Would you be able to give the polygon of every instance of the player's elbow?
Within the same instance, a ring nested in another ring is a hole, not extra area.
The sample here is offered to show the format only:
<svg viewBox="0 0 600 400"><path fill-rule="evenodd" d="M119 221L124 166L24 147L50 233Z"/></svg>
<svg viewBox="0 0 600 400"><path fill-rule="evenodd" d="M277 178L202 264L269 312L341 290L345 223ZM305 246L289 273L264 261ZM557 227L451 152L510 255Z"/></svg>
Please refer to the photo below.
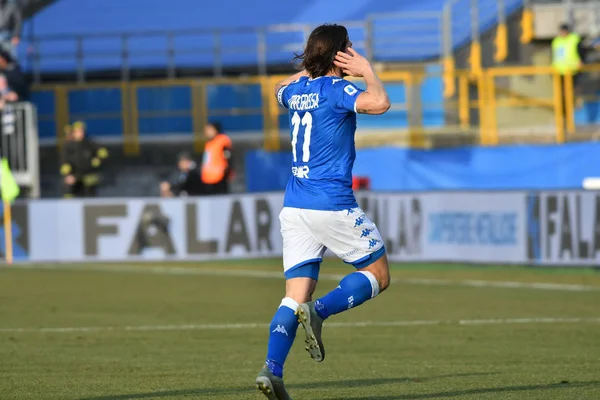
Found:
<svg viewBox="0 0 600 400"><path fill-rule="evenodd" d="M387 96L383 97L385 98L379 99L377 101L372 108L373 112L372 113L376 115L380 115L383 114L389 110L391 106L391 102Z"/></svg>
<svg viewBox="0 0 600 400"><path fill-rule="evenodd" d="M384 100L382 102L382 114L386 112L390 109L391 105L391 103L388 97L386 96Z"/></svg>

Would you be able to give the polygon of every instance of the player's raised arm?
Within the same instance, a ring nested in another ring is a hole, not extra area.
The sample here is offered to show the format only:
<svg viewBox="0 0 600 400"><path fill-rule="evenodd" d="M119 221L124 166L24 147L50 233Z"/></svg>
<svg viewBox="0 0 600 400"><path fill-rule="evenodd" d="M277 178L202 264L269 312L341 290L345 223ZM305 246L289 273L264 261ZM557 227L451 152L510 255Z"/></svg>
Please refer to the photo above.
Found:
<svg viewBox="0 0 600 400"><path fill-rule="evenodd" d="M362 93L357 97L356 104L356 113L371 114L376 115L385 113L390 107L390 101L383 84L374 71L371 65L367 59L359 54L353 48L348 48L349 54L342 52L338 52L335 58L334 64L342 69L343 73L355 77L363 77L367 86L366 91Z"/></svg>
<svg viewBox="0 0 600 400"><path fill-rule="evenodd" d="M281 88L282 88L299 79L300 78L305 76L309 76L309 74L305 71L307 70L303 70L299 72L277 83L275 87L275 96L277 97Z"/></svg>

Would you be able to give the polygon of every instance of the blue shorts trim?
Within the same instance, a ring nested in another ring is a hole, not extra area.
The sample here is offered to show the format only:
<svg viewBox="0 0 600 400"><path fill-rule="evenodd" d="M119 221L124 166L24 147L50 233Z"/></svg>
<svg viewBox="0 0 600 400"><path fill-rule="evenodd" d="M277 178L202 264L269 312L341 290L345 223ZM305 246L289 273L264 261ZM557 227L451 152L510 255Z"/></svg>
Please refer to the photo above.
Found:
<svg viewBox="0 0 600 400"><path fill-rule="evenodd" d="M351 262L345 262L352 265L357 269L361 269L366 267L372 264L382 257L385 253L385 246L382 246L380 249L370 254L355 261Z"/></svg>
<svg viewBox="0 0 600 400"><path fill-rule="evenodd" d="M318 280L319 273L320 269L320 265L322 261L322 258L316 258L314 259L306 260L294 266L288 270L284 273L286 280L289 279L303 277Z"/></svg>

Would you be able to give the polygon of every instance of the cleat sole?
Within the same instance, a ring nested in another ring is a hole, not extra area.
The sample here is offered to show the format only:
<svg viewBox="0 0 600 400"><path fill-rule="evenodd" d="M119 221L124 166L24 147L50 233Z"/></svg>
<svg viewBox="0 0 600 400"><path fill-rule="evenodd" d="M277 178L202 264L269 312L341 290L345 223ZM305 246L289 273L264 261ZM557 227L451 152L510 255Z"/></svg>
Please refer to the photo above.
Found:
<svg viewBox="0 0 600 400"><path fill-rule="evenodd" d="M262 378L262 377L257 379L256 383L257 389L261 392L270 400L277 400L277 398L274 394L274 390L268 378Z"/></svg>
<svg viewBox="0 0 600 400"><path fill-rule="evenodd" d="M322 349L322 345L318 342L310 324L310 319L308 314L303 307L297 308L296 314L298 318L298 322L303 326L306 336L305 341L305 349L313 359L317 362L323 362L324 358L324 352Z"/></svg>

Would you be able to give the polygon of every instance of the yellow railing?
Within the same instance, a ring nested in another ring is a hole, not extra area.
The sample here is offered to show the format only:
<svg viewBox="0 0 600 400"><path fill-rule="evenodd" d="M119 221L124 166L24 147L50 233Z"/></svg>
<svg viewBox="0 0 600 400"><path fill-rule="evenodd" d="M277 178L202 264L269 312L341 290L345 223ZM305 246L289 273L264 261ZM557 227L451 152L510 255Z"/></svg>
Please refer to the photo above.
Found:
<svg viewBox="0 0 600 400"><path fill-rule="evenodd" d="M502 137L513 131L530 131L553 132L553 142L563 143L571 138L577 129L575 119L576 103L600 103L599 87L589 94L582 93L576 94L572 75L561 76L550 67L522 66L520 67L500 67L488 69L482 73L479 85L483 90L485 101L479 106L485 117L481 124L481 143L487 145L496 145ZM583 66L580 76L588 75L588 82L598 82L597 76L600 72L600 64ZM584 81L579 87L581 92L586 92L586 85ZM598 124L600 115L596 115L596 121L590 124Z"/></svg>
<svg viewBox="0 0 600 400"><path fill-rule="evenodd" d="M576 129L574 115L575 96L571 77L562 78L549 67L499 67L481 70L477 72L462 70L428 72L423 68L380 73L392 96L393 105L385 125L369 128L359 128L359 137L369 137L369 143L397 143L400 137L402 144L418 147L428 146L428 138L439 134L466 135L476 138L481 145L497 145L505 135L535 127L558 143L564 142ZM283 133L280 127L280 118L287 111L277 105L273 89L282 76L266 77L191 79L62 85L39 85L33 90L52 93L54 103L53 115L41 115L42 120L53 119L56 126L57 144L61 144L64 125L76 119L95 120L118 119L121 123L121 130L125 153L134 155L140 152L140 121L162 118L184 117L190 119L195 151L201 151L203 146L203 128L210 119L240 116L253 116L262 119L265 149L278 151ZM99 89L119 93L120 110L113 112L97 112L92 109L82 113L74 113L70 96L80 91L92 91ZM251 101L251 106L209 108L209 92L222 85L253 86L261 98ZM145 110L140 108L140 97L143 90L153 88L185 88L188 98L186 107ZM450 83L456 87L456 94L448 99L444 98L444 83ZM600 64L584 67L584 72L600 73ZM600 96L590 96L584 100L600 102Z"/></svg>

